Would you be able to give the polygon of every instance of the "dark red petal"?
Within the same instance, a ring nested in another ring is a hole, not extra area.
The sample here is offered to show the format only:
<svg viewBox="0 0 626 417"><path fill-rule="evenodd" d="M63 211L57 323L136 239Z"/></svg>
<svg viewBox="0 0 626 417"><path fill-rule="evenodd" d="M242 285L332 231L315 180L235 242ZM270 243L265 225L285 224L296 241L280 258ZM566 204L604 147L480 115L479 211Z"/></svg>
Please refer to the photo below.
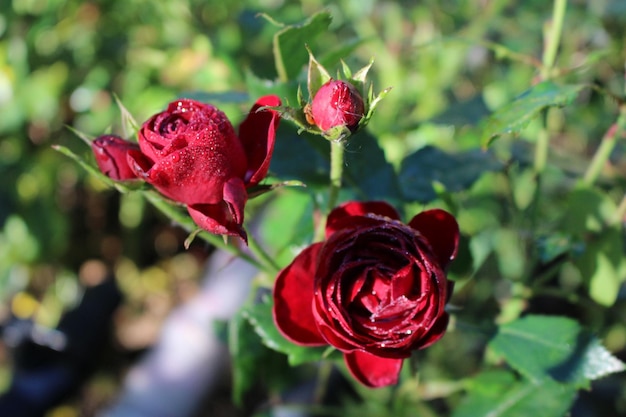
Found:
<svg viewBox="0 0 626 417"><path fill-rule="evenodd" d="M400 216L394 207L383 201L360 202L353 201L347 202L337 207L331 211L328 217L326 227L326 239L337 230L346 225L346 223L342 220L351 216L364 216L370 214L382 216L395 220L399 220Z"/></svg>
<svg viewBox="0 0 626 417"><path fill-rule="evenodd" d="M239 225L243 224L244 218L244 208L247 201L247 192L242 180L238 176L230 179L224 184L223 197L224 201L228 204L233 222Z"/></svg>
<svg viewBox="0 0 626 417"><path fill-rule="evenodd" d="M313 312L314 316L317 321L320 334L326 342L344 353L351 352L360 347L355 345L353 341L349 340L351 335L341 333L330 327L324 320L332 320L332 317L321 317L318 313L318 309L313 308Z"/></svg>
<svg viewBox="0 0 626 417"><path fill-rule="evenodd" d="M395 384L397 383L400 371L403 363L403 359L392 359L379 357L362 351L357 351L344 354L345 362L350 372L359 382L371 388L377 388Z"/></svg>
<svg viewBox="0 0 626 417"><path fill-rule="evenodd" d="M239 237L247 243L247 235L242 226L230 220L232 216L229 208L225 202L221 202L216 204L209 204L189 206L187 208L190 215L196 224L201 228L213 234L235 236Z"/></svg>
<svg viewBox="0 0 626 417"><path fill-rule="evenodd" d="M148 172L154 164L154 162L146 156L139 150L131 150L127 152L127 161L130 168L135 174L138 177L144 180L148 178Z"/></svg>
<svg viewBox="0 0 626 417"><path fill-rule="evenodd" d="M229 179L237 177L237 160L229 159L228 155L214 152L210 147L188 147L170 154L156 162L151 168L145 181L151 184L164 195L175 201L189 205L216 204L223 200L224 185Z"/></svg>
<svg viewBox="0 0 626 417"><path fill-rule="evenodd" d="M328 344L319 332L312 311L313 305L314 277L318 255L323 243L315 243L304 250L294 259L292 263L280 272L275 282L273 295L274 299L273 315L275 324L281 333L289 340L300 345L316 346Z"/></svg>
<svg viewBox="0 0 626 417"><path fill-rule="evenodd" d="M241 179L237 178L231 178L224 186L224 200L215 204L198 204L188 206L188 211L195 223L203 229L215 234L238 236L247 243L247 236L245 231L242 226L243 220L243 213L246 200L246 191Z"/></svg>
<svg viewBox="0 0 626 417"><path fill-rule="evenodd" d="M139 151L139 146L137 143L128 141L120 137L113 135L104 135L95 139L92 143L92 149L95 156L96 162L101 172L113 180L120 181L135 179L136 175L129 165L127 155L129 151Z"/></svg>
<svg viewBox="0 0 626 417"><path fill-rule="evenodd" d="M453 216L449 213L440 209L431 209L418 214L409 222L409 226L418 231L427 239L437 258L442 268L445 268L455 257L457 252L459 240L459 229L458 224Z"/></svg>
<svg viewBox="0 0 626 417"><path fill-rule="evenodd" d="M247 186L252 186L257 184L267 175L274 147L276 134L276 130L280 121L280 116L277 111L268 109L258 111L260 107L269 106L278 106L282 103L277 96L271 95L260 97L250 111L247 117L241 124L239 128L239 137L245 151L248 162L248 167L244 179Z"/></svg>
<svg viewBox="0 0 626 417"><path fill-rule="evenodd" d="M438 318L431 329L418 341L412 346L412 349L422 349L430 346L439 340L446 332L449 320L449 316L448 313L444 313Z"/></svg>

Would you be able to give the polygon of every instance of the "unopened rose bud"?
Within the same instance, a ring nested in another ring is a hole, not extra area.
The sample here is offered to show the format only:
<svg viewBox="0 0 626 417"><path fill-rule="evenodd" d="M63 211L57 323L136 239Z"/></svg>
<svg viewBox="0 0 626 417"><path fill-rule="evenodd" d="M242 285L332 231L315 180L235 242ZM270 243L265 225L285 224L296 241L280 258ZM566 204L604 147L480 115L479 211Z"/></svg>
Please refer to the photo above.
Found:
<svg viewBox="0 0 626 417"><path fill-rule="evenodd" d="M101 172L110 178L117 181L123 181L137 178L135 173L131 169L128 163L127 154L129 150L135 150L139 151L139 147L136 143L128 141L114 135L104 135L95 139L92 143L92 149L94 153L97 165Z"/></svg>
<svg viewBox="0 0 626 417"><path fill-rule="evenodd" d="M355 87L351 84L344 81L332 79L320 87L315 96L312 102L310 115L315 123L323 132L335 127L344 125L353 132L364 115L364 104L363 99Z"/></svg>

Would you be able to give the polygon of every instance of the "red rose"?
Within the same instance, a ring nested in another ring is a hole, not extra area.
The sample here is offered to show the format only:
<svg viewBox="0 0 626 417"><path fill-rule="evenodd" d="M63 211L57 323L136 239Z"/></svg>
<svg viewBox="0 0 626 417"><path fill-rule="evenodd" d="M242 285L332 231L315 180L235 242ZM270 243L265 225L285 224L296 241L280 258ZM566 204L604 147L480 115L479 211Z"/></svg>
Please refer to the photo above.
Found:
<svg viewBox="0 0 626 417"><path fill-rule="evenodd" d="M312 101L311 108L311 115L314 122L323 132L334 127L344 125L353 132L364 115L364 103L362 97L353 85L347 82L339 80L330 80L322 86L316 93Z"/></svg>
<svg viewBox="0 0 626 417"><path fill-rule="evenodd" d="M327 220L325 242L314 243L298 255L293 262L279 273L274 288L274 321L283 335L295 343L308 346L331 345L343 352L348 369L358 381L370 387L380 387L396 383L403 361L414 350L427 347L442 337L448 324L448 313L443 309L451 294L452 283L446 279L445 268L456 255L459 233L457 222L451 214L439 209L424 211L415 216L407 225L401 222L394 208L383 202L349 202L333 210Z"/></svg>
<svg viewBox="0 0 626 417"><path fill-rule="evenodd" d="M224 113L211 105L188 99L182 99L170 103L166 111L156 114L143 124L138 134L138 140L141 151L130 151L129 162L135 173L168 198L187 205L188 212L200 227L212 233L239 236L246 241L246 234L242 227L248 187L258 184L267 174L275 140L275 132L279 122L279 114L273 110L256 111L263 106L279 106L281 101L275 96L264 96L258 100L240 126L238 136Z"/></svg>
<svg viewBox="0 0 626 417"><path fill-rule="evenodd" d="M129 165L127 159L127 152L133 150L139 150L137 143L131 142L114 135L104 135L95 139L91 144L92 150L94 154L97 165L102 173L114 180L121 181L135 179L136 175Z"/></svg>

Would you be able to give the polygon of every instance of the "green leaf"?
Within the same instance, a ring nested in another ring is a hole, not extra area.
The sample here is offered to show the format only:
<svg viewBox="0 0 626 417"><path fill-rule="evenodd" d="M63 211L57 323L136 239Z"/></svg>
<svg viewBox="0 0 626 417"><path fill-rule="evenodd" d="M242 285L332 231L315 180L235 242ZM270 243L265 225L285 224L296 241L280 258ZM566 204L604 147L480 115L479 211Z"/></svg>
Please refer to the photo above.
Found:
<svg viewBox="0 0 626 417"><path fill-rule="evenodd" d="M329 160L330 151L329 142L318 136L312 136L308 134L299 135L295 127L289 123L281 123L278 132L274 151L270 167L270 172L279 178L302 180L309 187L313 187L328 184Z"/></svg>
<svg viewBox="0 0 626 417"><path fill-rule="evenodd" d="M468 189L485 171L495 171L502 168L502 164L493 157L490 153L478 150L473 150L456 154L449 154L433 146L427 146L404 158L401 166L399 176L400 185L407 200L426 203L435 199L437 194L433 186L434 181L440 183L449 191L454 192Z"/></svg>
<svg viewBox="0 0 626 417"><path fill-rule="evenodd" d="M263 347L255 333L251 330L249 322L243 316L240 312L229 321L229 338L228 343L232 364L232 391L233 402L237 405L242 404L243 396L253 385L258 376L259 369L257 363L262 355L262 351Z"/></svg>
<svg viewBox="0 0 626 417"><path fill-rule="evenodd" d="M386 159L384 152L378 143L377 139L365 130L361 130L349 137L346 144L345 157L344 184L349 191L355 193L351 197L363 200L387 200L392 204L403 199L397 175L393 167Z"/></svg>
<svg viewBox="0 0 626 417"><path fill-rule="evenodd" d="M298 85L296 81L287 82L275 81L260 78L252 72L248 70L245 74L246 87L249 97L255 100L260 97L265 95L272 94L277 96L286 103L298 103L297 90Z"/></svg>
<svg viewBox="0 0 626 417"><path fill-rule="evenodd" d="M282 391L293 383L293 371L282 354L266 347L256 333L241 310L234 318L228 321L228 344L232 365L232 394L233 402L237 405L241 405L244 399L244 395L261 380L272 390ZM268 374L272 374L272 378L266 378Z"/></svg>
<svg viewBox="0 0 626 417"><path fill-rule="evenodd" d="M275 193L273 198L265 206L262 220L259 225L259 233L263 238L263 244L268 247L278 265L286 265L293 260L296 247L301 248L310 243L310 239L313 234L313 200L309 194L292 190L282 193Z"/></svg>
<svg viewBox="0 0 626 417"><path fill-rule="evenodd" d="M123 133L123 137L127 139L135 137L140 127L140 126L134 118L128 109L124 106L122 102L116 94L113 94L114 98L121 112L122 124Z"/></svg>
<svg viewBox="0 0 626 417"><path fill-rule="evenodd" d="M619 288L624 279L623 271L626 266L626 261L623 255L623 242L621 226L611 226L611 220L617 209L615 202L605 193L597 189L588 187L578 187L569 194L566 207L575 207L575 210L566 210L562 222L562 230L570 234L573 240L579 240L584 248L578 256L574 256L574 264L579 270L593 300L601 305L610 306L614 304L618 296Z"/></svg>
<svg viewBox="0 0 626 417"><path fill-rule="evenodd" d="M492 114L488 119L482 135L482 141L483 147L487 147L499 136L503 134L518 134L536 116L545 108L555 106L564 106L572 102L577 96L584 85L559 85L549 81L544 81L534 86L519 96L513 101L504 106Z"/></svg>
<svg viewBox="0 0 626 417"><path fill-rule="evenodd" d="M566 210L562 222L562 229L570 233L576 237L582 237L586 235L590 232L595 233L602 231L605 225L610 223L611 219L617 208L612 199L605 193L595 188L581 186L574 189L568 197L566 207L575 207L575 210Z"/></svg>
<svg viewBox="0 0 626 417"><path fill-rule="evenodd" d="M536 242L536 247L537 253L541 262L546 263L553 261L558 257L569 253L574 254L581 253L585 246L580 242L573 239L568 235L561 232L552 232L554 233L539 237Z"/></svg>
<svg viewBox="0 0 626 417"><path fill-rule="evenodd" d="M453 412L452 417L563 417L571 406L576 396L576 388L570 385L566 385L550 380L545 380L538 384L527 380L518 380L508 371L485 371L468 382L468 394Z"/></svg>
<svg viewBox="0 0 626 417"><path fill-rule="evenodd" d="M188 91L180 94L178 98L184 98L193 99L201 102L214 104L219 103L234 103L241 104L250 102L250 96L247 92L235 91L216 92L198 91Z"/></svg>
<svg viewBox="0 0 626 417"><path fill-rule="evenodd" d="M330 75L327 71L315 58L313 54L307 46L307 50L309 54L309 60L307 78L307 84L309 95L310 100L312 100L319 89L323 85L331 79Z"/></svg>
<svg viewBox="0 0 626 417"><path fill-rule="evenodd" d="M328 347L307 347L296 345L289 341L279 332L274 323L272 313L273 301L270 296L266 296L262 301L251 306L243 309L242 313L248 320L265 345L271 349L287 354L290 365L295 366L303 363L317 361L324 357Z"/></svg>
<svg viewBox="0 0 626 417"><path fill-rule="evenodd" d="M308 54L305 45L309 44L313 39L321 33L327 30L332 20L330 13L324 11L316 14L301 24L291 25L285 27L275 34L273 42L273 48L276 68L280 81L294 80L298 76L308 60Z"/></svg>
<svg viewBox="0 0 626 417"><path fill-rule="evenodd" d="M574 264L579 270L584 281L588 285L590 297L596 302L604 306L612 306L617 299L620 286L624 279L623 271L626 263L623 253L623 239L621 226L615 226L603 230L599 233L590 236L582 254L574 259Z"/></svg>
<svg viewBox="0 0 626 417"><path fill-rule="evenodd" d="M583 330L577 322L565 317L531 315L500 326L496 335L490 342L490 347L505 359L509 365L536 384L551 380L569 384L578 388L587 388L590 381L625 369L624 364L605 349L594 336Z"/></svg>

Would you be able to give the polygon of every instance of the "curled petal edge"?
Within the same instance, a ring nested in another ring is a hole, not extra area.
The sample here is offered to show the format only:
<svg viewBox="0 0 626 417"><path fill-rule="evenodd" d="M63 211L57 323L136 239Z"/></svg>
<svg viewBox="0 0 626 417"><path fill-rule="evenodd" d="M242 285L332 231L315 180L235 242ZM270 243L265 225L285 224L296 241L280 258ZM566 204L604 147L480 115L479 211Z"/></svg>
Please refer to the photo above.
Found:
<svg viewBox="0 0 626 417"><path fill-rule="evenodd" d="M297 255L293 262L279 273L274 286L273 297L274 297L273 318L278 329L285 338L299 345L312 346L320 346L328 344L319 331L312 311L315 269L319 252L323 244L317 243L310 246Z"/></svg>
<svg viewBox="0 0 626 417"><path fill-rule="evenodd" d="M348 369L355 379L366 386L372 388L378 388L396 384L399 378L399 374L403 364L403 359L392 359L379 357L362 351L356 351L344 354L344 359Z"/></svg>

